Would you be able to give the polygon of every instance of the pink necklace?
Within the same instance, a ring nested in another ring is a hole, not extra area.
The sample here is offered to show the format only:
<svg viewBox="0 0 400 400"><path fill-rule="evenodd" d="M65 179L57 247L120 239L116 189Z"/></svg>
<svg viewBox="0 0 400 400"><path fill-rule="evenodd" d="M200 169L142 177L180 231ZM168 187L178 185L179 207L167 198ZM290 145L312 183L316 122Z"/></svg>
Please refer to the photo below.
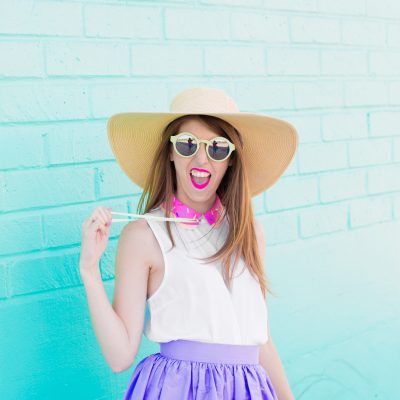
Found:
<svg viewBox="0 0 400 400"><path fill-rule="evenodd" d="M212 207L207 211L203 214L198 212L181 201L174 194L173 197L172 208L171 213L176 217L185 218L189 218L194 219L193 222L176 222L184 227L191 229L199 225L201 217L204 217L210 225L215 224L219 219L221 215L224 208L222 204L218 195L217 195L214 203ZM165 209L165 201L160 205Z"/></svg>

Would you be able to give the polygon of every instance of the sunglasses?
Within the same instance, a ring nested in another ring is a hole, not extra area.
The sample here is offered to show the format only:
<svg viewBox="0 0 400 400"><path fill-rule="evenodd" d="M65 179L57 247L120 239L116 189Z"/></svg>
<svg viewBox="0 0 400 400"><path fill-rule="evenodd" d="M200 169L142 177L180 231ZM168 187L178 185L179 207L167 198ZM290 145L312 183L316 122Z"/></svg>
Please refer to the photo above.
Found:
<svg viewBox="0 0 400 400"><path fill-rule="evenodd" d="M178 134L170 137L170 142L172 142L176 153L183 157L192 157L198 152L201 143L206 143L206 153L211 160L219 162L226 160L235 149L235 145L226 138L224 137L216 137L210 140L201 140L199 139L191 133L187 132L182 132Z"/></svg>

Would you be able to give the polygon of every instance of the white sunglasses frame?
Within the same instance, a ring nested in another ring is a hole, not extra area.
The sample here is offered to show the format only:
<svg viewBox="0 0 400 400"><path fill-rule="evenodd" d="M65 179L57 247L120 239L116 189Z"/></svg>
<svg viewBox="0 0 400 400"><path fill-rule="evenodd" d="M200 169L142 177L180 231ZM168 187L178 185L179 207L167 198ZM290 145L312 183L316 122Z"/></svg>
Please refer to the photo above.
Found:
<svg viewBox="0 0 400 400"><path fill-rule="evenodd" d="M216 162L222 162L226 160L230 157L232 153L235 149L235 145L226 138L222 136L219 136L214 138L210 140L202 140L198 139L195 135L189 132L181 132L176 135L172 135L170 138L170 142L174 143L173 144L174 150L179 156L186 158L190 158L194 156L199 151L201 143L205 143L206 147L206 153L209 159ZM189 135L191 135L196 140L198 145L196 150L192 155L186 156L183 155L178 152L176 148L176 142L178 138L184 134ZM224 159L220 160L216 160L210 156L209 152L208 151L209 146L212 145L212 141L219 138L221 138L227 141L229 146L229 153Z"/></svg>

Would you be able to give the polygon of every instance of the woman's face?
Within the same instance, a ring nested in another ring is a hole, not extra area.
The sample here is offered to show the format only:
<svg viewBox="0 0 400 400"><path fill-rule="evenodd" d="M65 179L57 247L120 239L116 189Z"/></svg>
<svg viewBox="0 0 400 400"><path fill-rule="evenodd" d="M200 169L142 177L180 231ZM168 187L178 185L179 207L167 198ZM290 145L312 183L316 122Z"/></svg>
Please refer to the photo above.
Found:
<svg viewBox="0 0 400 400"><path fill-rule="evenodd" d="M198 152L192 157L182 157L175 152L171 143L170 160L174 162L176 172L177 188L177 198L197 211L203 213L211 208L215 199L216 191L228 167L230 158L221 162L213 161L207 156L205 144L201 143ZM190 132L199 139L209 140L221 135L217 134L206 125L197 120L193 119L184 122L176 134L183 132ZM200 188L202 182L205 178L198 180L190 175L192 170L197 168L206 171L211 174L209 182L204 188Z"/></svg>

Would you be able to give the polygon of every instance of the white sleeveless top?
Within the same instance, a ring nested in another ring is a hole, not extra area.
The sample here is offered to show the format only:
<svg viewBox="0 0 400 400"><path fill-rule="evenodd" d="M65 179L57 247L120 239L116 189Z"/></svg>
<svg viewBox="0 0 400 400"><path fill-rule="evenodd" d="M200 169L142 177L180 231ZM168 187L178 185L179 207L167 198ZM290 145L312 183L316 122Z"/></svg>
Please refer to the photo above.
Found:
<svg viewBox="0 0 400 400"><path fill-rule="evenodd" d="M214 229L203 216L199 225L193 229L188 229L174 222L170 224L176 247L172 248L166 227L166 222L146 219L157 240L163 253L165 269L164 276L160 286L147 300L149 311L146 315L143 332L148 339L155 342L166 342L179 339L194 340L213 343L251 345L263 345L268 341L267 322L267 306L258 282L250 273L241 257L235 269L231 291L226 285L223 278L221 261L210 263L195 259L213 255L223 244L228 233L228 222L227 217ZM158 207L145 215L165 216L164 210Z"/></svg>

